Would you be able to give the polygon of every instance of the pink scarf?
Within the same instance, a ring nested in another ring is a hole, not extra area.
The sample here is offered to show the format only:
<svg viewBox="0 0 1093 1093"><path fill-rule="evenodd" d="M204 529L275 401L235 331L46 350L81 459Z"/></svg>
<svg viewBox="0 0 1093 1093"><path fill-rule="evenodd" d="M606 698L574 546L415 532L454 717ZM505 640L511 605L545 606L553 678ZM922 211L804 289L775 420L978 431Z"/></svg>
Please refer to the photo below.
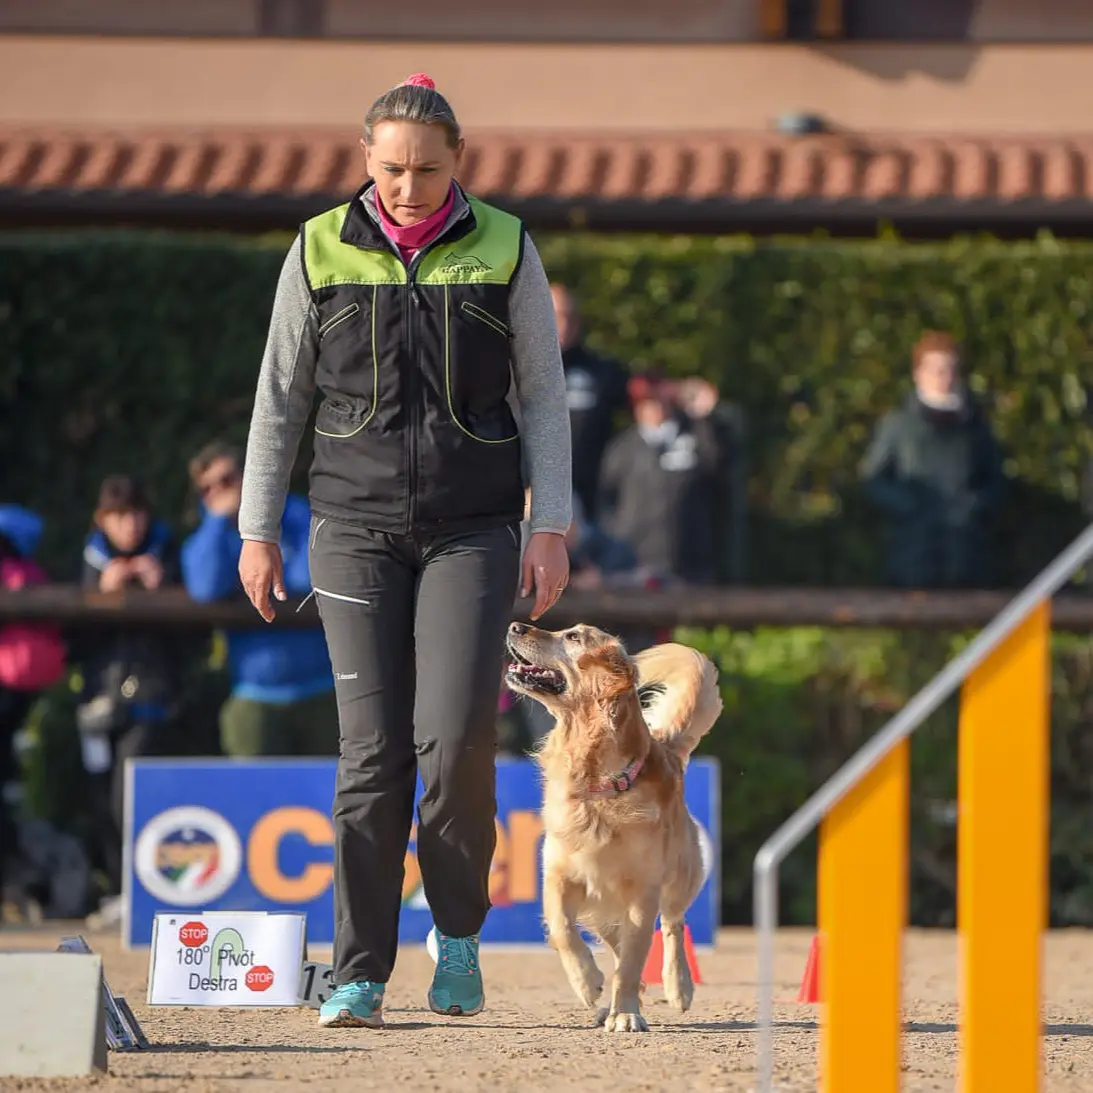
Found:
<svg viewBox="0 0 1093 1093"><path fill-rule="evenodd" d="M404 226L395 222L384 207L378 193L375 191L375 205L385 234L398 247L404 262L408 264L419 249L428 245L442 230L454 206L455 186L452 182L446 201L439 209L416 223Z"/></svg>

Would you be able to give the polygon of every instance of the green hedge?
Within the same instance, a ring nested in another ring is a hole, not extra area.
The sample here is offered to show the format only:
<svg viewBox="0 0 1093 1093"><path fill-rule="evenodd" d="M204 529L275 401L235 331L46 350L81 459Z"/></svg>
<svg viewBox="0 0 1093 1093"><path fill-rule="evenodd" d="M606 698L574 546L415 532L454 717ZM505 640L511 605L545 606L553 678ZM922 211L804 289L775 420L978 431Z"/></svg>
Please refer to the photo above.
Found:
<svg viewBox="0 0 1093 1093"><path fill-rule="evenodd" d="M909 349L925 327L950 329L967 347L973 387L987 403L1015 485L1000 521L1000 582L1013 583L1035 571L1081 528L1080 478L1093 446L1087 384L1093 379L1093 282L1088 278L1093 247L1044 239L1034 244L958 241L940 245L912 245L893 240L848 242L790 240L759 243L744 239L605 240L571 237L549 240L543 251L549 269L576 284L587 306L596 344L638 365L659 363L680 374L696 371L717 382L725 395L743 408L749 423L750 495L749 576L755 583L864 584L879 578L878 547L873 516L857 490L856 469L874 423L909 387Z"/></svg>
<svg viewBox="0 0 1093 1093"><path fill-rule="evenodd" d="M6 236L0 240L0 399L11 400L0 437L0 464L5 468L4 495L34 506L48 521L42 556L58 578L77 574L82 541L102 476L119 470L144 473L166 517L180 525L186 501L186 461L201 446L216 434L245 440L256 370L281 257L272 247L228 239L159 235L65 234L51 237Z"/></svg>
<svg viewBox="0 0 1093 1093"><path fill-rule="evenodd" d="M1003 580L1017 582L1052 556L1081 527L1080 475L1093 450L1086 384L1093 375L1093 244L960 242L937 245L780 240L597 237L576 234L538 239L548 270L578 287L594 344L637 366L654 364L711 378L748 416L750 473L749 576L754 584L864 584L878 576L878 537L856 488L856 468L873 423L906 389L908 348L925 326L949 327L967 343L973 385L987 401L1016 485L1000 521ZM166 516L183 529L186 458L214 434L244 440L272 296L287 240L116 233L0 236L0 498L28 502L48 519L42 557L57 578L74 577L97 485L105 473L133 468L146 474ZM715 655L723 670L727 716L706 744L723 762L725 915L728 922L749 920L752 857L760 844L818 783L953 653L956 637L795 630L682 635ZM1086 643L1058 637L1055 652L1052 866L1054 922L1093 922L1093 840L1087 818L1093 763L1087 728L1093 718L1093 654ZM955 712L950 706L917 734L913 748L913 920L923 923L952 922L954 867ZM28 786L35 810L63 819L78 796L68 692L61 687L38 710ZM789 921L812 921L815 874L814 846L806 846L784 864L784 914ZM212 698L193 712L194 730L215 725ZM296 469L296 488L304 486L309 440Z"/></svg>
<svg viewBox="0 0 1093 1093"><path fill-rule="evenodd" d="M1057 551L1080 527L1079 478L1093 447L1085 384L1092 375L1093 246L1084 243L960 241L939 245L832 241L611 237L574 234L539 238L547 269L579 288L594 343L636 366L658 363L678 373L699 372L715 380L747 415L750 439L750 579L755 583L860 584L876 580L878 539L856 487L856 468L874 421L899 398L907 382L907 350L925 325L948 327L967 342L974 386L988 401L1016 486L1000 522L1001 578L1016 582ZM214 433L244 439L272 294L288 237L256 240L163 234L65 233L0 236L0 398L6 408L0 438L3 496L33 504L49 518L44 557L58 573L73 573L97 481L110 471L136 467L148 475L169 519L181 519L185 498L185 459ZM303 485L307 443L296 472Z"/></svg>
<svg viewBox="0 0 1093 1093"><path fill-rule="evenodd" d="M722 778L722 920L732 923L751 922L753 858L761 845L798 806L964 645L968 636L822 630L817 628L747 633L681 631L677 636L712 655L721 668L725 715L699 749L720 759ZM1053 644L1051 871L1050 918L1052 925L1093 925L1093 827L1089 822L1089 788L1093 781L1093 755L1088 728L1093 721L1093 647L1087 639L1056 634ZM911 738L912 803L910 917L914 925L950 927L955 924L957 737L958 700L954 697ZM814 836L790 855L781 868L781 920L789 925L815 922L816 842ZM996 726L1000 744L1023 726L1017 721Z"/></svg>

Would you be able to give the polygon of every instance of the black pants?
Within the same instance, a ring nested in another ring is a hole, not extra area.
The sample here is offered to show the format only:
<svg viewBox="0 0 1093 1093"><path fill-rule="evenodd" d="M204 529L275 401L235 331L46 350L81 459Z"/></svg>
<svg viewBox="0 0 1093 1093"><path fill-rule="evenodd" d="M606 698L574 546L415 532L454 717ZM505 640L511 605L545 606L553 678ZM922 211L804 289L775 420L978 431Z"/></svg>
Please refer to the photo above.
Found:
<svg viewBox="0 0 1093 1093"><path fill-rule="evenodd" d="M109 764L105 769L87 770L87 783L93 830L89 840L94 858L102 867L107 876L111 894L120 894L123 886L123 862L125 771L126 760L161 755L170 751L162 745L167 724L138 722L104 735L101 744L109 753Z"/></svg>
<svg viewBox="0 0 1093 1093"><path fill-rule="evenodd" d="M19 779L20 774L14 750L14 738L24 723L34 702L39 696L39 692L22 692L0 687L0 888L10 877L10 870L19 853L18 827L12 815L3 792L6 785Z"/></svg>
<svg viewBox="0 0 1093 1093"><path fill-rule="evenodd" d="M488 878L495 845L495 783L496 717L505 639L519 576L520 542L518 523L473 533L428 538L391 536L317 517L312 520L310 570L333 666L339 711L340 751L333 811L335 834L335 907L334 980L339 984L363 979L387 982L396 958L405 855L411 827L416 776L420 770L424 790L418 809L417 854L426 896L436 927L444 934L461 938L478 932L489 909Z"/></svg>

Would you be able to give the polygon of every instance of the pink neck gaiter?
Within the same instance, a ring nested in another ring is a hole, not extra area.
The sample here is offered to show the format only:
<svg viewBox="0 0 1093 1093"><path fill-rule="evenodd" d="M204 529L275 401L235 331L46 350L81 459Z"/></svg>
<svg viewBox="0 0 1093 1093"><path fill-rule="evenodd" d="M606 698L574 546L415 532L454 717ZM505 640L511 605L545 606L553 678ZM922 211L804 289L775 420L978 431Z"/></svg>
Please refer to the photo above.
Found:
<svg viewBox="0 0 1093 1093"><path fill-rule="evenodd" d="M400 225L392 219L385 209L377 191L375 195L375 204L384 233L398 247L404 262L408 264L416 252L431 242L442 230L454 205L455 193L455 185L452 183L446 200L440 208L420 221L406 226Z"/></svg>

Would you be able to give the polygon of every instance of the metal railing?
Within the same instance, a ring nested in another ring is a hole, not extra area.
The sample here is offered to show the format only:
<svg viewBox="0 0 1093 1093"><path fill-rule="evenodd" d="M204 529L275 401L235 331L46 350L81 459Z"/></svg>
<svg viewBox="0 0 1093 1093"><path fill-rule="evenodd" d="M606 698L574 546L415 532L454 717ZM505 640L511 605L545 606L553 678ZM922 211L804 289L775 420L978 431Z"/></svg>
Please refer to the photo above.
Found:
<svg viewBox="0 0 1093 1093"><path fill-rule="evenodd" d="M760 1093L770 1091L773 1079L774 1049L773 1003L774 979L774 943L778 917L778 869L781 862L866 775L900 742L914 732L1011 633L1043 601L1051 596L1093 556L1093 524L1082 534L999 612L966 648L945 667L823 785L762 845L754 860L754 915L758 948L757 1062Z"/></svg>

